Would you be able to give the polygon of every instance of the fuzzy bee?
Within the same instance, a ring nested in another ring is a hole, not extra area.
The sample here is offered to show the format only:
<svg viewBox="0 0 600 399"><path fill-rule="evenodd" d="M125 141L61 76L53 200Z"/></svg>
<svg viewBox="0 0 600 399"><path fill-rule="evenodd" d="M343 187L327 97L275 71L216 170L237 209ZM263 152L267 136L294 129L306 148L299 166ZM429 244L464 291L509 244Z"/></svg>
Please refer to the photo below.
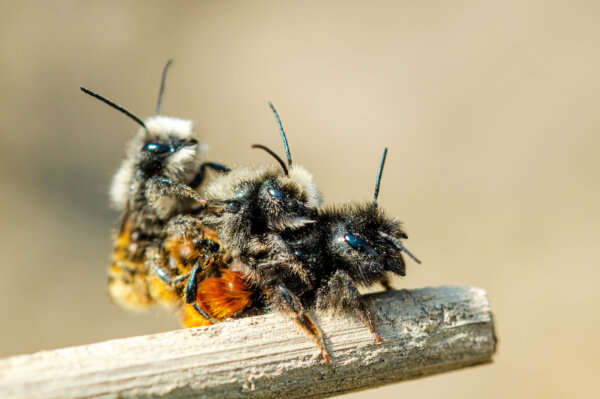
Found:
<svg viewBox="0 0 600 399"><path fill-rule="evenodd" d="M172 61L164 66L156 111L156 115L143 121L126 109L84 87L82 91L100 100L131 118L141 127L127 147L126 156L114 177L110 191L110 198L114 207L122 212L121 222L109 271L108 291L112 300L127 308L136 309L146 308L157 300L171 304L178 299L159 286L153 291L148 276L146 253L147 248L162 240L166 223L176 215L188 213L203 206L206 202L194 191L202 182L207 168L227 172L226 166L204 161L205 146L198 142L190 120L161 115L162 101L167 73Z"/></svg>

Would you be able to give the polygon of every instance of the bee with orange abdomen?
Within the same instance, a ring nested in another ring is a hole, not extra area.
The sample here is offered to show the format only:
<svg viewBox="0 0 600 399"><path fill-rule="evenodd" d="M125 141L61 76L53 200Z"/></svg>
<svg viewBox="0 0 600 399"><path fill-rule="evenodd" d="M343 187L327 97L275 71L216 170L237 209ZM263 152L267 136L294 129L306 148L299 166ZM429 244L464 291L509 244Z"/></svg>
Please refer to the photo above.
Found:
<svg viewBox="0 0 600 399"><path fill-rule="evenodd" d="M199 143L193 130L192 121L161 115L161 108L166 76L171 60L164 67L156 115L143 121L127 110L102 96L82 87L81 90L125 114L142 127L128 145L126 156L114 177L110 192L111 201L118 210L122 211L121 226L117 237L110 267L108 289L111 299L125 307L136 309L148 307L157 300L171 303L172 299L161 291L153 293L148 283L148 270L145 254L147 248L163 240L165 224L174 216L191 212L203 206L205 202L195 190L202 183L206 168L227 171L224 166L204 161L205 146Z"/></svg>

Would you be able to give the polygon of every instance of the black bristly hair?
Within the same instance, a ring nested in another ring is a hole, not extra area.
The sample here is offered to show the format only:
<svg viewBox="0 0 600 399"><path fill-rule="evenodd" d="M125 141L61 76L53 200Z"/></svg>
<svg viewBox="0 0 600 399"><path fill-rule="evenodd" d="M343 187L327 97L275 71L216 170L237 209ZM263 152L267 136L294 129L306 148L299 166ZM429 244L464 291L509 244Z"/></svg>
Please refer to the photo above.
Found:
<svg viewBox="0 0 600 399"><path fill-rule="evenodd" d="M104 97L84 87L79 87L83 92L91 96L96 98L122 113L126 115L132 119L146 130L147 130L145 123L138 117L123 107Z"/></svg>
<svg viewBox="0 0 600 399"><path fill-rule="evenodd" d="M169 69L173 62L173 59L169 59L166 64L163 70L160 89L159 91L159 95L157 103L156 112L157 116L161 114L162 106L162 102L165 86L167 74Z"/></svg>

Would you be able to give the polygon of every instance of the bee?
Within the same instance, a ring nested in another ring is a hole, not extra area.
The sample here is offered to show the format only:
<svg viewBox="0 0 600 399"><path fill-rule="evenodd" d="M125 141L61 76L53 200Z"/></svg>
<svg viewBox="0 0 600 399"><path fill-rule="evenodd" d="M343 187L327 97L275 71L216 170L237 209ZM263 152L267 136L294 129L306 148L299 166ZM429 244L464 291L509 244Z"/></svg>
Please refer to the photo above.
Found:
<svg viewBox="0 0 600 399"><path fill-rule="evenodd" d="M214 322L237 315L252 304L255 296L249 289L249 285L242 272L250 272L257 268L245 266L255 262L275 248L285 251L286 245L279 238L278 233L286 229L295 229L314 222L322 197L311 175L306 169L293 164L286 136L275 108L270 104L277 120L287 156L288 164L267 147L258 144L252 147L265 150L277 160L281 168L241 166L215 178L202 192L208 205L195 215L179 217L172 221L174 229L165 242L178 241L180 245L169 248L166 244L155 255L151 265L156 275L175 291L183 293L184 302L182 319L185 326L203 325L209 322ZM180 247L192 247L203 241L202 237L206 228L213 229L217 233L219 243L225 243L226 252L200 250L188 251L189 255L183 262L177 254ZM298 269L301 278L307 279L302 269Z"/></svg>
<svg viewBox="0 0 600 399"><path fill-rule="evenodd" d="M142 309L151 305L158 299L169 304L177 299L162 289L153 293L148 278L148 268L146 260L146 249L162 240L166 223L176 215L188 213L205 205L206 201L201 198L195 190L203 181L207 167L222 172L229 171L225 166L210 162L204 162L206 147L198 142L190 120L160 115L167 73L173 60L169 60L163 70L161 83L155 116L143 121L126 109L88 89L81 87L82 91L98 99L131 118L141 127L127 147L126 156L113 179L110 191L110 198L114 207L122 212L120 227L116 240L109 272L108 293L114 302L131 309Z"/></svg>

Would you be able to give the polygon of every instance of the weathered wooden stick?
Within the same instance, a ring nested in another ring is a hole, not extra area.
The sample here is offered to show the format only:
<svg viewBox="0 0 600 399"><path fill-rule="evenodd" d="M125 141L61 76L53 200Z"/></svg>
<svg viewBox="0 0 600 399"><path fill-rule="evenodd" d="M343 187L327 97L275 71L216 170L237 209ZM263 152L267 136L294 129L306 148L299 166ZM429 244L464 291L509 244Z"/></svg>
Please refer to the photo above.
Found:
<svg viewBox="0 0 600 399"><path fill-rule="evenodd" d="M0 397L37 398L144 398L149 397L172 398L322 398L484 363L491 362L496 345L492 315L485 292L478 288L445 286L437 288L393 291L368 296L371 309L376 313L377 327L383 339L382 343L376 344L367 328L358 320L342 315L315 317L327 336L326 343L332 358L329 363L324 364L315 343L291 321L277 314L272 314L229 321L212 326L130 338L12 357L0 360Z"/></svg>

